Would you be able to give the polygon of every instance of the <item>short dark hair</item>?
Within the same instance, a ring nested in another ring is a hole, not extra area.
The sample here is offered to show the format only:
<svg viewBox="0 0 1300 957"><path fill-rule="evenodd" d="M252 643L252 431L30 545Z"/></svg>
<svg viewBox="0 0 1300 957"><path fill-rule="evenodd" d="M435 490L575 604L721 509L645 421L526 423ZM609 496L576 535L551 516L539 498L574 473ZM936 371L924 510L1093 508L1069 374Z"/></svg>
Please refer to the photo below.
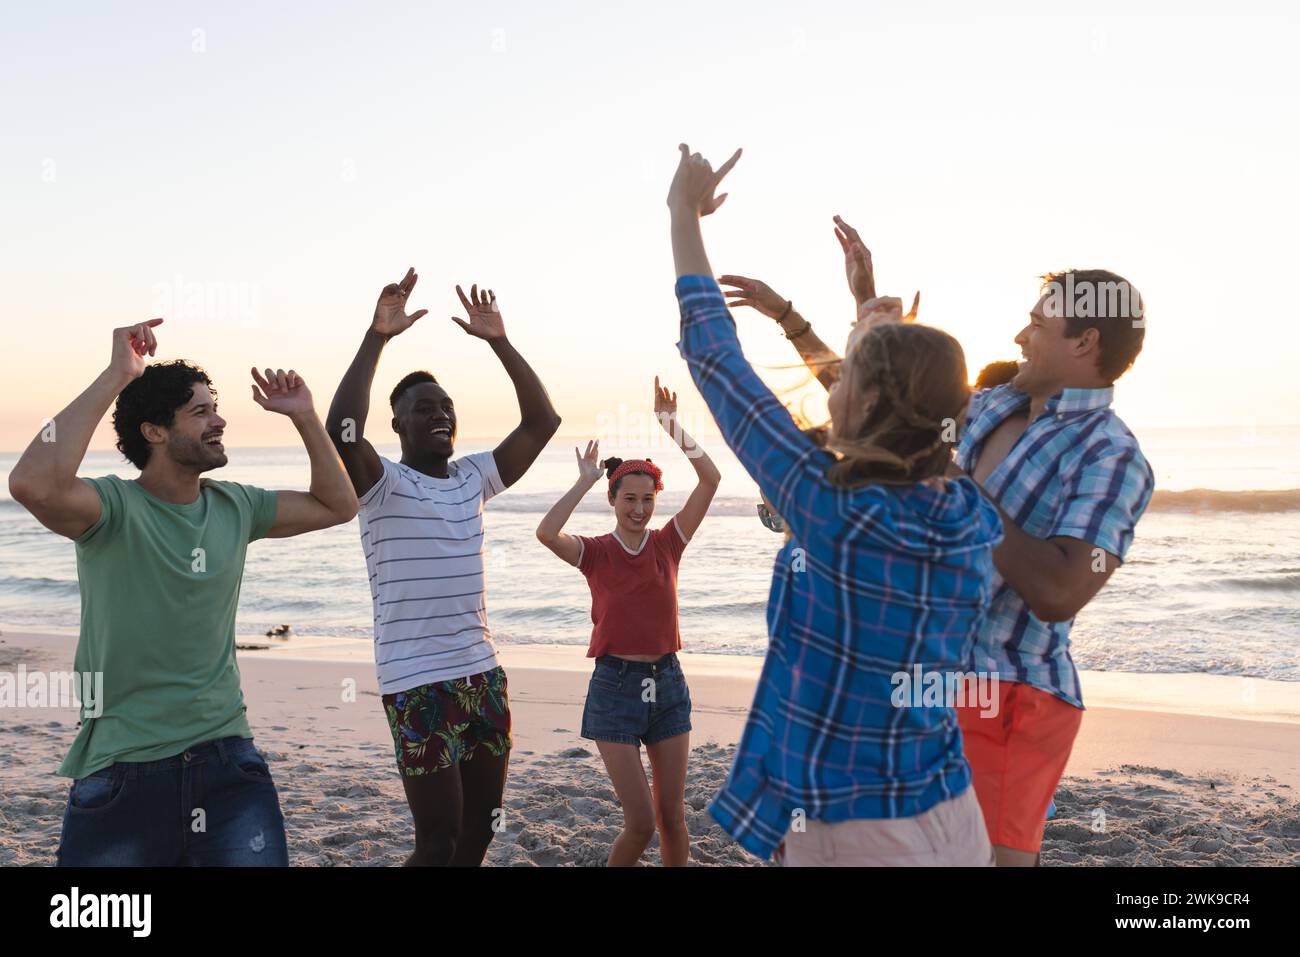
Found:
<svg viewBox="0 0 1300 957"><path fill-rule="evenodd" d="M436 379L430 372L420 370L408 374L399 381L390 394L390 405L394 411L398 402L404 393L415 385L426 383L438 384Z"/></svg>
<svg viewBox="0 0 1300 957"><path fill-rule="evenodd" d="M205 383L215 399L217 394L207 373L199 367L179 359L147 365L141 376L131 382L118 396L113 415L113 424L117 437L116 448L138 468L144 469L149 459L151 448L139 429L145 422L169 428L174 422L176 412L191 400L195 383Z"/></svg>
<svg viewBox="0 0 1300 957"><path fill-rule="evenodd" d="M1068 293L1063 304L1067 338L1078 338L1087 328L1097 328L1099 336L1098 371L1107 382L1113 382L1132 366L1143 345L1145 329L1144 303L1136 287L1118 274L1099 269L1057 271L1042 276L1044 293L1049 286L1064 287ZM1081 308L1086 301L1089 308Z"/></svg>

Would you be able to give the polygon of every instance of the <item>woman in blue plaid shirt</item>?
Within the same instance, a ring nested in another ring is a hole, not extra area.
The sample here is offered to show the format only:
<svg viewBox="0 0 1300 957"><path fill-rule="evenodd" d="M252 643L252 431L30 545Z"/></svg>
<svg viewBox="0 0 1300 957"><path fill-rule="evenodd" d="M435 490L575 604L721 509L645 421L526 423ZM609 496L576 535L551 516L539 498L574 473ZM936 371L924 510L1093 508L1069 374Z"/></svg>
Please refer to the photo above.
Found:
<svg viewBox="0 0 1300 957"><path fill-rule="evenodd" d="M970 393L960 344L939 329L903 322L901 300L873 298L860 309L830 401L831 425L825 449L804 433L743 357L734 326L705 254L699 223L726 199L715 188L739 158L739 151L717 171L685 145L668 197L681 317L680 350L727 443L791 532L776 560L767 612L770 646L730 776L709 811L740 844L764 859L783 846L785 864L990 865L992 851L962 749L951 696L916 695L913 679L951 689L965 671L991 595L993 546L1002 538L1000 517L968 478L944 479L953 441Z"/></svg>

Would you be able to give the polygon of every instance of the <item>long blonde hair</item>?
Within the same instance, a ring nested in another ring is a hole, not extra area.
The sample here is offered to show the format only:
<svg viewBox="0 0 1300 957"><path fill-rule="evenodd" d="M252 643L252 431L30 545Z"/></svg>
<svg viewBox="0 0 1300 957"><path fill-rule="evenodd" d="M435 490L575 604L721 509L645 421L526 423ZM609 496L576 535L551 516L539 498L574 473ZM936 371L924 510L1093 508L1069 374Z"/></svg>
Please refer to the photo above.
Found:
<svg viewBox="0 0 1300 957"><path fill-rule="evenodd" d="M852 393L845 398L849 406L868 409L856 435L843 436L830 432L826 446L840 456L826 473L833 484L849 488L873 482L909 483L944 474L970 394L964 353L957 340L935 327L893 321L857 324L849 337L842 374L852 367Z"/></svg>

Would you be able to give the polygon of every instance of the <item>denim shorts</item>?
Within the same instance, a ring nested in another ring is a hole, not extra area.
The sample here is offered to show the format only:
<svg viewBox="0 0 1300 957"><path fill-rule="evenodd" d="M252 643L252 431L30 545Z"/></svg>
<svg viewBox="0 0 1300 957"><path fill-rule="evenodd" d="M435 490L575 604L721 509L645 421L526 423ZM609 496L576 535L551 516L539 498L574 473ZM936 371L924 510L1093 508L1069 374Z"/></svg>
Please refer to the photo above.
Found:
<svg viewBox="0 0 1300 957"><path fill-rule="evenodd" d="M581 736L587 739L638 746L643 743L650 745L690 731L691 702L688 688L676 654L668 654L654 662L635 662L608 655L597 658L589 686L582 719Z"/></svg>
<svg viewBox="0 0 1300 957"><path fill-rule="evenodd" d="M56 861L59 866L288 866L284 824L277 793L266 763L250 738L228 737L193 746L178 756L147 762L120 761L74 781L70 789Z"/></svg>

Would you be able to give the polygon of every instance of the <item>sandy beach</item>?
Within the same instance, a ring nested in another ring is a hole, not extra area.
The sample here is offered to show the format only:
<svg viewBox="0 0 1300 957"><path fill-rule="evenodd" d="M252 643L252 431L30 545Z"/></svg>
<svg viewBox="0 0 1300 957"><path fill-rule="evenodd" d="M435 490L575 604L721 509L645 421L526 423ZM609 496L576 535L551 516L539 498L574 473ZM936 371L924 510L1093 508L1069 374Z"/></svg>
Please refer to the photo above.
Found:
<svg viewBox="0 0 1300 957"><path fill-rule="evenodd" d="M1082 678L1088 712L1056 799L1059 811L1046 830L1044 865L1296 865L1300 860L1300 688L1293 683L1204 675L1145 675L1084 672ZM333 638L296 637L286 642L241 638L239 658L251 726L275 776L287 825L291 862L309 866L383 866L400 864L411 850L411 828L367 643ZM601 865L620 826L622 816L594 746L577 735L589 669L581 647L507 644L500 652L509 677L515 736L503 829L489 851L488 864L503 866ZM0 709L0 865L52 865L69 783L53 774L76 732L76 714L71 708ZM749 706L760 661L748 656L682 654L694 704L691 764L687 788L687 820L695 865L760 865L734 843L710 819L705 808L724 780ZM0 672L71 670L75 634L0 630ZM641 863L658 863L656 843Z"/></svg>

